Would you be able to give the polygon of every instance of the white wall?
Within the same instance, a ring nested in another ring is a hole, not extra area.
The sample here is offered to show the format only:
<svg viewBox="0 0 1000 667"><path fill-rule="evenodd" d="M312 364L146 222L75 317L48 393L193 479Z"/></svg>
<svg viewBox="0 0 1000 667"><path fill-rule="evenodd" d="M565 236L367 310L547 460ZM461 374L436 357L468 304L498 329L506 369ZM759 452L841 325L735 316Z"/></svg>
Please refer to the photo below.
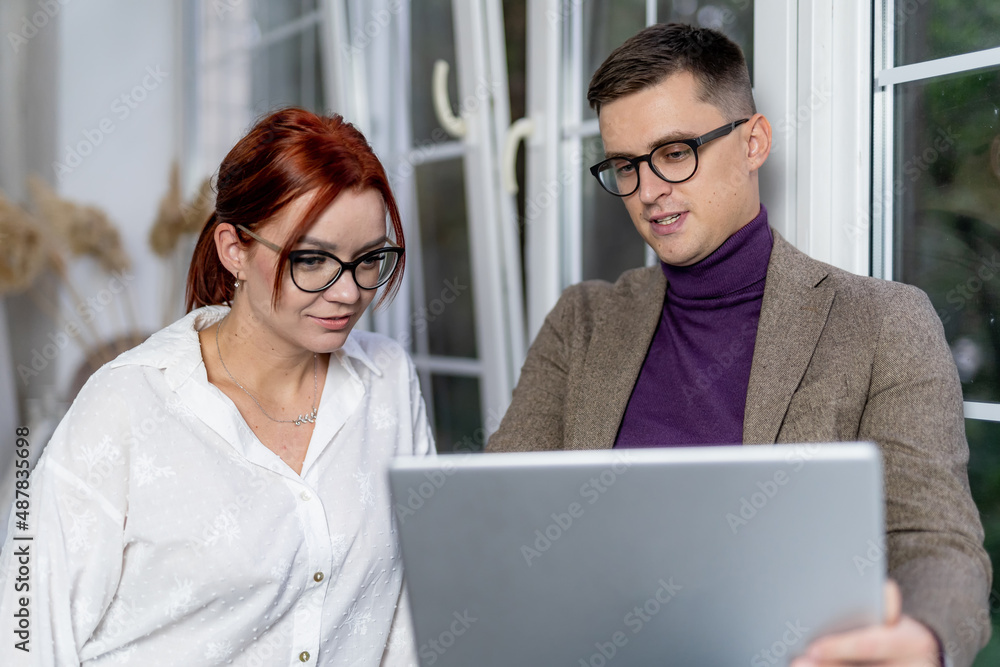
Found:
<svg viewBox="0 0 1000 667"><path fill-rule="evenodd" d="M162 326L164 265L149 249L148 236L159 202L167 187L169 166L180 148L179 112L180 64L178 20L179 2L159 0L3 0L0 22L2 30L0 125L3 154L0 158L0 188L13 199L27 205L25 183L28 173L40 174L63 197L102 208L121 232L125 249L133 264L127 292L114 294L117 284L89 258L72 261L72 283L79 298L95 307L94 325L103 340L126 332L125 305L130 298L140 330L148 334ZM14 426L30 426L32 455L37 456L71 398L66 391L84 357L79 345L65 336L65 322L55 322L28 294L4 298L0 324L9 332L10 346L6 363L0 363L6 383L0 390L0 424L5 437L0 443L12 443ZM0 447L0 506L5 510L11 494L10 447ZM57 300L52 280L36 284L42 300ZM72 312L77 302L64 291L61 297L63 310ZM18 395L18 415L10 410L11 379ZM41 368L24 381L17 368Z"/></svg>
<svg viewBox="0 0 1000 667"><path fill-rule="evenodd" d="M130 298L140 330L147 334L163 326L160 282L165 278L162 262L150 252L148 236L161 197L167 188L170 164L180 149L178 116L181 69L179 64L176 3L166 0L90 0L70 3L63 8L60 26L55 158L44 176L55 184L63 197L100 206L120 230L125 247L134 264L127 292L111 296L119 286L89 260L75 262L73 274L80 297L96 299L90 305L100 312L94 323L105 337L117 336L129 329L126 299ZM65 387L83 357L75 346L60 357L56 377L58 386Z"/></svg>

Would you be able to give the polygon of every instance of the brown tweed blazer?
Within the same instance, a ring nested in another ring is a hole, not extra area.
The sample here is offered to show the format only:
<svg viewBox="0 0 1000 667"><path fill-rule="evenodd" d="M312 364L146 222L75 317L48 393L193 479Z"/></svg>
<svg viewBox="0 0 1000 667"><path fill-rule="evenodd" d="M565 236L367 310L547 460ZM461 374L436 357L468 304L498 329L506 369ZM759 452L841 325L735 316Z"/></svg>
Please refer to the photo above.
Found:
<svg viewBox="0 0 1000 667"><path fill-rule="evenodd" d="M925 293L912 286L857 276L811 259L774 233L750 375L743 431L744 444L871 440L879 444L884 459L888 574L901 584L905 612L934 629L956 667L968 666L991 635L987 601L992 575L978 512L970 496L967 475L968 454L960 383L940 322ZM666 279L658 266L625 272L615 284L592 280L568 288L548 317L527 355L509 410L487 445L488 452L612 448L628 402L658 324L666 291ZM682 388L664 387L665 401Z"/></svg>

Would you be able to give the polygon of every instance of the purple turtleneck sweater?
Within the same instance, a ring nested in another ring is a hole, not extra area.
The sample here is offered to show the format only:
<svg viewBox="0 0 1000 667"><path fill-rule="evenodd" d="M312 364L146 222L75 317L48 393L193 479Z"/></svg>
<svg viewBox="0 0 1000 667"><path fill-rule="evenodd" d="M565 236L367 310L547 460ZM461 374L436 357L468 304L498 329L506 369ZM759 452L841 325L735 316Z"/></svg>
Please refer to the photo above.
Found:
<svg viewBox="0 0 1000 667"><path fill-rule="evenodd" d="M772 240L765 207L761 206L760 213L705 259L693 265L682 267L660 264L668 282L661 318L620 426L615 447L628 448L742 443L744 413L752 358Z"/></svg>

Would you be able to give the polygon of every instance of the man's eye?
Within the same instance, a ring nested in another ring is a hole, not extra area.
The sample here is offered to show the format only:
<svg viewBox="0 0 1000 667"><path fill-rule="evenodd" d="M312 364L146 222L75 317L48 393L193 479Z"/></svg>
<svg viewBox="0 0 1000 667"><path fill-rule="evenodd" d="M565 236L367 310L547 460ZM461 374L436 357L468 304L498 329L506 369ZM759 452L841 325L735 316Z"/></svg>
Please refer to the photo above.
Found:
<svg viewBox="0 0 1000 667"><path fill-rule="evenodd" d="M625 163L615 167L615 172L619 175L628 175L634 172L634 166L630 163Z"/></svg>
<svg viewBox="0 0 1000 667"><path fill-rule="evenodd" d="M685 145L673 145L664 147L657 152L655 159L665 162L677 162L682 161L692 156L693 152L691 148Z"/></svg>

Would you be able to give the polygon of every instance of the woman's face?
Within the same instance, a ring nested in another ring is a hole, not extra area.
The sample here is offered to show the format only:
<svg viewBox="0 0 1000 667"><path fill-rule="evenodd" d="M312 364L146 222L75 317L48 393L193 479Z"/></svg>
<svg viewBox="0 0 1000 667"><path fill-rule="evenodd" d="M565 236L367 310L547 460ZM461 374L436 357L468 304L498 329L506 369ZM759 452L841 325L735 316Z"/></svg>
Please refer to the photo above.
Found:
<svg viewBox="0 0 1000 667"><path fill-rule="evenodd" d="M244 276L234 302L234 311L248 310L255 336L266 336L261 342L269 343L277 352L283 347L292 354L301 349L321 353L331 352L343 346L349 333L376 295L377 290L360 290L349 271L343 271L334 283L323 292L306 293L294 285L287 264L283 273L281 297L272 309L272 293L278 257L276 252L251 240L244 251ZM375 189L343 191L292 249L322 249L342 261L351 262L366 252L385 246L386 240L385 207L380 194ZM308 193L291 202L272 220L254 230L261 237L283 248L290 243L294 226L308 210L315 195Z"/></svg>

